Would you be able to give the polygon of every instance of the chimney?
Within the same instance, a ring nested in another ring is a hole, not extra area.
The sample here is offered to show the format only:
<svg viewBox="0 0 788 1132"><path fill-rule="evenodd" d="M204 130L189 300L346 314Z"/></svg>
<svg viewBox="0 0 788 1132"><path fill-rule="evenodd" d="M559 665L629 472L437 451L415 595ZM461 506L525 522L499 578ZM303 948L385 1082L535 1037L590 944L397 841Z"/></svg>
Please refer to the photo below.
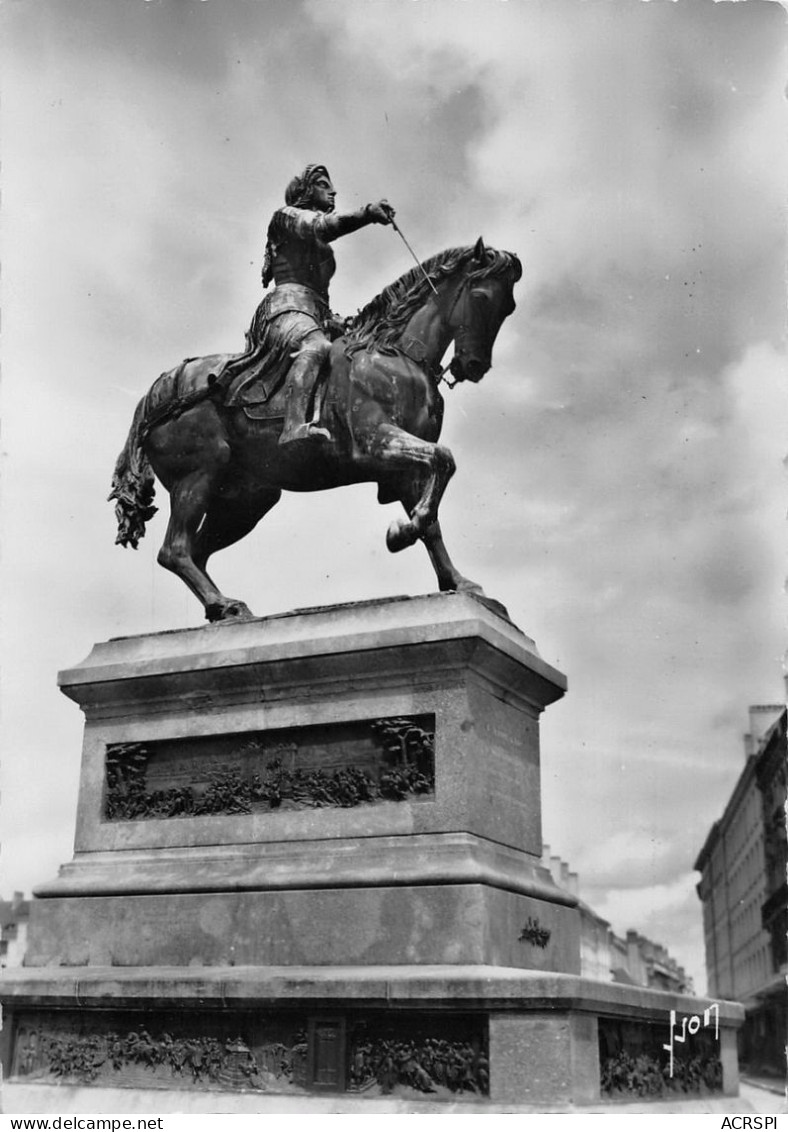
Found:
<svg viewBox="0 0 788 1132"><path fill-rule="evenodd" d="M561 858L553 854L550 858L549 868L553 879L556 885L561 886Z"/></svg>
<svg viewBox="0 0 788 1132"><path fill-rule="evenodd" d="M771 705L751 705L749 709L749 731L745 736L745 752L747 758L757 752L761 742L770 728L777 720L784 709L784 705Z"/></svg>
<svg viewBox="0 0 788 1132"><path fill-rule="evenodd" d="M640 948L640 938L634 929L629 929L626 933L626 948L627 956L626 967L629 974L635 983L644 985L643 961Z"/></svg>

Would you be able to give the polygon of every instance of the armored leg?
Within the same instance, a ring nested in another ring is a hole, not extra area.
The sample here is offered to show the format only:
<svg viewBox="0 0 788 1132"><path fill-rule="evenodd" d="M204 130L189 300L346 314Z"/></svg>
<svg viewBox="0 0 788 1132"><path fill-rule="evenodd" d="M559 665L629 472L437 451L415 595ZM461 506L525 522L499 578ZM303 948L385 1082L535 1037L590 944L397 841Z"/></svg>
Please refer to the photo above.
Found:
<svg viewBox="0 0 788 1132"><path fill-rule="evenodd" d="M322 365L330 350L330 342L320 334L309 337L296 355L288 375L284 429L278 441L281 446L293 441L316 438L330 440L331 436L328 430L319 425L319 411L314 393Z"/></svg>

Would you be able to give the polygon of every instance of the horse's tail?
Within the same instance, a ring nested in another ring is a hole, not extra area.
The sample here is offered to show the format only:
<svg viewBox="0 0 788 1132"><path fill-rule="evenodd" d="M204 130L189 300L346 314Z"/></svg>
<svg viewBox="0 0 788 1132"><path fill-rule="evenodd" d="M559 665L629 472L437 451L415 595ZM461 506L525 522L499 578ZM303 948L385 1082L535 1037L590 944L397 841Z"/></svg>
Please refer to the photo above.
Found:
<svg viewBox="0 0 788 1132"><path fill-rule="evenodd" d="M146 523L158 510L152 503L155 492L155 482L152 468L143 448L144 433L146 429L146 397L141 400L136 409L126 443L117 460L109 500L116 500L115 510L118 526L116 544L137 548L139 540L144 536Z"/></svg>

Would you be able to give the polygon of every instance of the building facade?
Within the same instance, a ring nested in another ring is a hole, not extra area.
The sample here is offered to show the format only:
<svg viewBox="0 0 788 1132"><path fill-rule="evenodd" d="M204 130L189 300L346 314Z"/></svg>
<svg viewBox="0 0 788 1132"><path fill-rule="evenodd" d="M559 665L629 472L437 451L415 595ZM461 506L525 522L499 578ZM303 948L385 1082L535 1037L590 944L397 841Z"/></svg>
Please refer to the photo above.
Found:
<svg viewBox="0 0 788 1132"><path fill-rule="evenodd" d="M740 1034L740 1058L752 1070L784 1073L788 1011L786 935L788 928L788 904L786 830L786 708L782 705L758 705L750 709L750 729L745 738L745 763L721 818L712 826L694 866L701 875L697 888L702 905L709 996L739 1001L745 1006L746 1022Z"/></svg>
<svg viewBox="0 0 788 1132"><path fill-rule="evenodd" d="M550 854L549 846L544 846L542 864L549 870L556 884L577 896L579 901L580 927L581 976L607 982L619 982L678 993L694 993L692 982L683 969L669 954L665 947L650 940L633 929L628 930L625 938L617 936L610 924L578 897L578 877L561 858Z"/></svg>
<svg viewBox="0 0 788 1132"><path fill-rule="evenodd" d="M694 994L693 981L663 945L650 940L633 929L628 929L625 940L626 954L625 970L636 984L660 990L681 993Z"/></svg>
<svg viewBox="0 0 788 1132"><path fill-rule="evenodd" d="M0 900L0 967L22 966L27 945L27 933L30 910L30 901L25 900L21 892L16 892L10 901Z"/></svg>

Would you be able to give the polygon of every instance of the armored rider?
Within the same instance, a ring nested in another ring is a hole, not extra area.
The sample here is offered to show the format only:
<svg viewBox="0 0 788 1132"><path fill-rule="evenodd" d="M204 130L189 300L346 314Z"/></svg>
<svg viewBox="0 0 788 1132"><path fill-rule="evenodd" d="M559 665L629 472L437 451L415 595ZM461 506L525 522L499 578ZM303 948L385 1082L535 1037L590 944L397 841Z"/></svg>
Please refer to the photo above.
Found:
<svg viewBox="0 0 788 1132"><path fill-rule="evenodd" d="M274 281L275 289L266 298L265 307L268 329L281 342L286 340L293 358L288 372L285 422L279 443L285 445L294 441L313 438L330 439L329 431L318 424L319 410L314 393L321 368L330 350L331 332L336 338L338 329L329 307L328 286L337 266L330 242L370 224L388 224L396 213L384 199L349 213L335 212L335 191L326 167L319 165L308 165L302 174L290 181L285 193L285 206L275 212L269 224L262 277L264 287Z"/></svg>

